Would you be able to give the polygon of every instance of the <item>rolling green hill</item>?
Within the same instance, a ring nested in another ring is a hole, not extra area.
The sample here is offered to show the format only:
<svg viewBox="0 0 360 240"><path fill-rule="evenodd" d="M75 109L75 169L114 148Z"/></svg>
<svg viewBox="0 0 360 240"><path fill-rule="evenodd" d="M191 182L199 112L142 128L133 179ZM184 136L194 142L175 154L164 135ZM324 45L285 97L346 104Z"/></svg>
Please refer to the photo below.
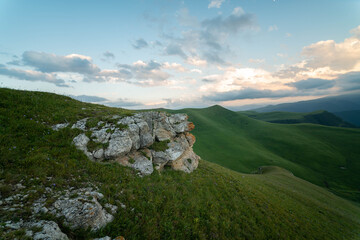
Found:
<svg viewBox="0 0 360 240"><path fill-rule="evenodd" d="M105 164L89 161L85 155L72 144L72 138L78 134L78 130L68 127L54 132L50 127L53 123L72 122L88 116L119 115L129 115L131 111L91 104L82 103L67 97L46 93L0 89L0 199L14 195L13 186L20 182L30 191L24 206L13 212L0 206L0 239L27 239L22 229L8 233L4 223L10 220L16 221L29 218L34 201L43 195L46 187L57 191L94 185L99 187L99 191L105 195L103 201L119 206L113 222L96 232L81 229L73 230L62 224L62 219L46 214L39 217L57 221L61 229L71 239L89 239L107 235L112 237L123 236L127 239L360 239L360 207L296 176L280 167L264 166L264 159L276 165L283 165L296 174L312 172L318 181L316 164L309 161L310 154L303 153L302 159L307 160L308 168L301 164L287 160L286 156L296 149L284 149L284 157L274 153L283 146L282 137L290 131L296 131L291 136L299 141L304 140L312 141L301 148L310 152L319 147L327 157L334 153L342 153L342 145L336 142L336 137L352 136L356 142L358 133L354 130L321 127L313 125L286 126L267 123L254 120L219 107L197 110L186 110L190 115L190 119L197 124L195 133L198 138L195 151L204 159L208 157L215 162L214 155L220 158L217 162L237 170L236 172L201 159L198 169L190 174L168 170L145 177L138 177L134 170L114 163ZM240 165L248 173L261 166L260 174L246 174L237 172ZM356 158L358 153L349 145L347 150ZM271 132L267 128L278 133L277 137L267 135ZM355 161L349 161L354 169L358 169ZM47 195L47 202L51 203L55 200ZM333 149L328 149L330 142L334 142Z"/></svg>
<svg viewBox="0 0 360 240"><path fill-rule="evenodd" d="M355 201L360 202L360 179L358 174L360 170L360 130L325 126L310 124L299 124L291 125L270 123L253 119L246 116L226 109L219 106L214 106L203 109L185 109L177 111L187 113L196 126L193 132L197 139L194 149L201 157L205 159L236 171L250 173L263 165L276 165L289 170L296 176L328 189L339 195Z"/></svg>
<svg viewBox="0 0 360 240"><path fill-rule="evenodd" d="M331 113L326 111L321 110L309 113L282 112L267 112L261 113L253 111L243 111L237 112L247 116L254 119L265 121L273 123L291 124L304 123L310 123L324 125L328 126L345 127L356 127L351 124L346 122L339 117Z"/></svg>

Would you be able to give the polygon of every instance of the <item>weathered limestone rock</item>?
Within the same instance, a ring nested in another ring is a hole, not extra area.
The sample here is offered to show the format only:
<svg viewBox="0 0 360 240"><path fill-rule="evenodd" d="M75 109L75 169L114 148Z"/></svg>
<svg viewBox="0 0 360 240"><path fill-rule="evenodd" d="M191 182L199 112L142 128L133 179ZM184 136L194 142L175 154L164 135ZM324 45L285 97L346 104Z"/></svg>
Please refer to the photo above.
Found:
<svg viewBox="0 0 360 240"><path fill-rule="evenodd" d="M141 121L137 123L137 124L140 130L140 146L141 148L150 146L154 141L153 137L150 131L150 129L148 125L145 121Z"/></svg>
<svg viewBox="0 0 360 240"><path fill-rule="evenodd" d="M108 148L105 151L105 158L110 159L110 158L114 158L118 156L124 155L127 153L129 153L133 145L129 134L127 131L121 131L117 130L111 135L111 139L110 139Z"/></svg>
<svg viewBox="0 0 360 240"><path fill-rule="evenodd" d="M68 240L68 238L60 229L57 223L56 223L52 221L47 221L41 220L41 221L31 224L31 227L37 227L41 228L42 226L42 231L38 232L35 233L33 237L34 240Z"/></svg>
<svg viewBox="0 0 360 240"><path fill-rule="evenodd" d="M73 124L72 128L76 128L81 130L84 131L85 131L86 127L86 123L88 118L87 118L80 120L74 124Z"/></svg>
<svg viewBox="0 0 360 240"><path fill-rule="evenodd" d="M179 158L174 161L173 160L170 164L174 170L178 170L190 173L195 170L198 166L199 160L199 156L198 156L194 153L192 149L187 149Z"/></svg>
<svg viewBox="0 0 360 240"><path fill-rule="evenodd" d="M93 141L103 143L109 142L108 141L111 135L111 133L107 131L110 129L106 128L101 128L103 129L97 130L92 132L91 136L93 139Z"/></svg>
<svg viewBox="0 0 360 240"><path fill-rule="evenodd" d="M134 123L130 123L128 126L128 130L132 143L132 149L135 150L139 149L141 145L140 142L140 129L138 125Z"/></svg>
<svg viewBox="0 0 360 240"><path fill-rule="evenodd" d="M90 140L83 132L82 134L80 134L73 139L73 142L75 146L79 149L83 151L87 151L87 145Z"/></svg>
<svg viewBox="0 0 360 240"><path fill-rule="evenodd" d="M80 194L80 196L73 198L62 196L55 201L52 209L51 207L51 212L58 217L65 216L65 223L72 228L81 228L85 229L90 228L93 230L97 230L113 220L113 216L106 211L100 204L97 199L102 197L102 194L95 193L95 194L89 192L88 196ZM90 195L92 199L88 197Z"/></svg>
<svg viewBox="0 0 360 240"><path fill-rule="evenodd" d="M58 131L63 128L65 128L70 124L68 123L60 123L62 124L57 124L52 126L52 129L56 131Z"/></svg>
<svg viewBox="0 0 360 240"><path fill-rule="evenodd" d="M93 154L94 158L98 159L102 159L104 156L104 151L101 147L101 149L99 149L95 151L94 152Z"/></svg>
<svg viewBox="0 0 360 240"><path fill-rule="evenodd" d="M188 117L186 114L169 114L162 112L156 112L153 111L137 113L133 116L119 117L121 116L114 116L110 119L116 119L117 123L115 125L113 120L109 122L103 121L99 121L96 127L87 129L86 124L87 118L80 120L71 127L78 128L84 131L90 131L90 139L83 133L74 138L73 142L77 148L81 150L92 160L101 161L105 159L114 160L122 165L130 167L140 171L141 175L147 175L152 173L154 166L158 170L162 170L165 165L170 165L174 169L189 172L193 171L197 166L199 157L193 152L192 147L195 141L195 137L188 132L194 128L193 123L187 121ZM147 149L156 141L168 141L166 150L158 152ZM87 149L95 149L91 154ZM141 152L147 152L146 156ZM92 145L88 148L90 142Z"/></svg>

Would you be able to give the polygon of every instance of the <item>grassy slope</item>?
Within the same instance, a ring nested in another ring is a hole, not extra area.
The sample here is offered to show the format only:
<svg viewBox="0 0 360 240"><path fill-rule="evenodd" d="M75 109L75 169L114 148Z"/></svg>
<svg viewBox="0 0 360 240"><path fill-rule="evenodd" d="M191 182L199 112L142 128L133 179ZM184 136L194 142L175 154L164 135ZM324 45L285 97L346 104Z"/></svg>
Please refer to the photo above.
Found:
<svg viewBox="0 0 360 240"><path fill-rule="evenodd" d="M245 116L217 106L204 109L185 109L178 112L187 112L196 126L193 132L197 139L194 149L201 157L207 160L237 171L250 173L263 165L273 165L280 166L289 170L297 176L320 186L326 187L339 195L360 202L360 179L358 175L360 168L360 130L321 126L312 124L303 124L289 125L269 123L252 119Z"/></svg>
<svg viewBox="0 0 360 240"><path fill-rule="evenodd" d="M101 164L90 161L71 144L72 137L77 135L77 130L67 128L55 133L41 121L49 124L75 120L87 116L106 114L129 114L126 110L106 108L78 102L68 98L45 93L23 92L0 89L0 119L2 128L0 128L0 190L3 198L13 194L5 184L14 184L22 180L24 185L38 191L30 193L29 200L20 212L7 212L0 209L0 223L10 219L26 218L29 214L31 203L41 195L45 186L59 190L73 186L83 186L90 182L98 185L106 201L117 205L120 209L114 221L99 232L95 233L84 231L72 231L62 226L62 230L75 239L88 239L92 237L108 235L113 237L121 235L128 239L345 239L360 239L360 208L345 200L340 198L321 188L293 176L286 171L275 167L265 167L262 174L253 175L239 173L202 160L194 173L190 174L168 170L159 175L156 171L150 177L138 178L133 170L114 164ZM30 178L39 177L35 186ZM120 202L126 205L125 209L121 208ZM0 237L6 238L2 233L0 228ZM51 180L46 179L51 176Z"/></svg>
<svg viewBox="0 0 360 240"><path fill-rule="evenodd" d="M260 113L253 111L241 111L237 113L239 113L255 119L275 123L291 124L302 123L310 123L324 125L328 126L347 127L356 127L351 124L346 122L339 117L329 112L320 110L321 111L317 111L309 113L282 112L272 112Z"/></svg>

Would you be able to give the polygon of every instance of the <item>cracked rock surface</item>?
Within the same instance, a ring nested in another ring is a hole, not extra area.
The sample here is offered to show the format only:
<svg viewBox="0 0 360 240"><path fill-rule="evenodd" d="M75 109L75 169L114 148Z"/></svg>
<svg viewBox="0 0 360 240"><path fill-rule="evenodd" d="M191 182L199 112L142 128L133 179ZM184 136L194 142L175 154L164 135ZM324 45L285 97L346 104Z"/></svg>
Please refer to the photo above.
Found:
<svg viewBox="0 0 360 240"><path fill-rule="evenodd" d="M72 128L76 128L84 131L73 139L73 143L79 150L83 151L90 160L101 162L105 160L112 160L129 167L136 169L143 175L150 175L155 169L161 171L167 164L174 169L189 173L195 170L198 165L199 157L193 151L193 145L195 142L195 137L189 132L194 128L194 124L188 121L188 116L185 114L169 114L162 112L141 112L131 116L122 117L116 116L97 122L96 126L91 128L87 127L87 122L91 118L84 118L72 125ZM153 146L160 142L166 147L159 150ZM66 125L57 124L52 128L57 130Z"/></svg>

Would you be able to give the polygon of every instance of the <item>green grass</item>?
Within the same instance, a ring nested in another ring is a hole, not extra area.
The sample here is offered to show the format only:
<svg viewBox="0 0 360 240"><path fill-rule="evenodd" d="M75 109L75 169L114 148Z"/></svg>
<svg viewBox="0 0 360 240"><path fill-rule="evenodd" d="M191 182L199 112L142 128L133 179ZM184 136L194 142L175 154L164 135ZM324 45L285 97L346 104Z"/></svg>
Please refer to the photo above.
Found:
<svg viewBox="0 0 360 240"><path fill-rule="evenodd" d="M50 123L59 123L64 121L65 116L73 121L90 116L95 111L101 116L100 106L82 103L58 95L0 89L1 132L0 137L0 189L2 198L12 194L11 186L22 180L27 189L34 189L21 210L13 212L3 211L0 207L0 224L8 220L25 219L30 216L32 202L44 194L44 187L50 187L56 191L61 191L72 186L81 187L96 184L104 195L102 201L117 205L119 209L114 221L96 233L83 230L73 230L61 224L61 220L47 214L42 218L57 221L62 231L73 239L87 239L108 235L112 237L123 236L127 239L360 239L360 208L352 203L337 196L322 188L294 176L286 170L276 167L262 167L263 174L244 174L224 168L216 164L201 160L198 169L190 174L170 170L164 171L160 174L156 171L149 176L139 178L134 170L112 163L102 164L88 160L86 156L72 145L72 140L80 131L76 129L66 128L57 132L50 129ZM229 125L230 129L219 129L220 132L238 131L238 124L248 127L258 122L252 119L249 123L237 121L235 125ZM23 230L7 235L0 229L0 238L11 239L17 236L23 237ZM201 143L201 132L210 126L197 124L197 145ZM102 107L105 114L127 111ZM226 161L231 154L226 152L224 147L219 162ZM25 114L35 116L39 119L47 119L44 123L24 117ZM216 124L226 124L229 116L225 116ZM55 200L48 196L47 202L50 204ZM71 110L75 117L70 117L67 112ZM88 109L88 115L83 113L83 107ZM199 120L192 114L190 120ZM207 136L217 137L215 132ZM248 167L252 172L257 167ZM36 99L37 108L31 98ZM42 109L42 106L55 106ZM202 113L199 117L208 117ZM127 208L120 208L123 203ZM63 108L55 108L64 104ZM73 104L66 105L70 100Z"/></svg>
<svg viewBox="0 0 360 240"><path fill-rule="evenodd" d="M328 126L347 127L354 127L356 126L345 121L333 114L326 111L321 110L308 113L284 112L269 112L261 113L253 111L241 111L237 113L242 114L254 119L275 123L289 124L306 123L310 123L324 125Z"/></svg>
<svg viewBox="0 0 360 240"><path fill-rule="evenodd" d="M276 165L289 170L297 176L320 186L324 187L341 196L360 203L360 180L359 176L360 166L360 129L329 127L312 124L276 124L252 119L246 116L226 109L219 106L214 106L206 109L185 109L171 112L186 112L195 125L193 133L197 138L194 148L195 152L206 160L217 163L225 167L241 172L251 173L260 166L267 165Z"/></svg>
<svg viewBox="0 0 360 240"><path fill-rule="evenodd" d="M164 151L167 149L168 149L168 143L171 141L167 140L163 140L165 141L155 141L149 148L157 152Z"/></svg>

